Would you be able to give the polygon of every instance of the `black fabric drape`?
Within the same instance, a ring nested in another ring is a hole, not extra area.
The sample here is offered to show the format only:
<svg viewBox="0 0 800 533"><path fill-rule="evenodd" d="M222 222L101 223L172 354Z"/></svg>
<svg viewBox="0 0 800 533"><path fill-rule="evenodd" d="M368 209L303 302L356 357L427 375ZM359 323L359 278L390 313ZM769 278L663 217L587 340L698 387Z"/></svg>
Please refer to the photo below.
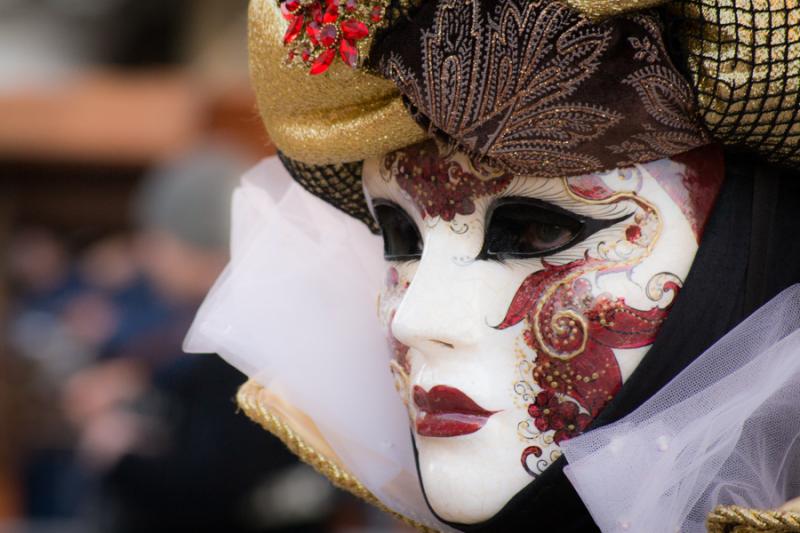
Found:
<svg viewBox="0 0 800 533"><path fill-rule="evenodd" d="M746 157L726 154L726 178L691 270L671 312L655 343L616 397L594 421L589 429L611 423L629 414L743 319L782 290L800 280L800 172L772 166L759 166ZM477 525L450 524L465 532L507 531L517 528L564 532L589 532L598 530L587 510L563 472L566 460L562 457L517 495L492 519ZM609 489L613 491L613 481L609 480Z"/></svg>

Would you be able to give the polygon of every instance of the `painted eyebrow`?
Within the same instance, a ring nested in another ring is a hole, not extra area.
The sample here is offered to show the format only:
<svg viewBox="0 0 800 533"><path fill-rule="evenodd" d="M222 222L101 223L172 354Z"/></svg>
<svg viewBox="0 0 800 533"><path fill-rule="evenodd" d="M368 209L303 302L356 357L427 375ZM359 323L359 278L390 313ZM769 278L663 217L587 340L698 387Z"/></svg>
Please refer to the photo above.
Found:
<svg viewBox="0 0 800 533"><path fill-rule="evenodd" d="M617 223L630 217L634 213L629 213L624 215L620 215L610 218L598 218L578 213L550 202L537 198L525 196L502 196L493 200L486 211L485 222L490 222L491 216L497 208L510 204L522 204L531 206L563 216L569 217L584 223L591 221Z"/></svg>
<svg viewBox="0 0 800 533"><path fill-rule="evenodd" d="M613 218L630 212L629 207L630 203L626 201L605 203L594 203L588 204L584 201L568 193L570 186L567 179L554 178L550 179L529 179L523 178L515 179L504 192L497 196L494 200L501 200L505 198L515 198L537 200L543 208L564 214L568 214L579 218L590 217L598 220L606 218Z"/></svg>

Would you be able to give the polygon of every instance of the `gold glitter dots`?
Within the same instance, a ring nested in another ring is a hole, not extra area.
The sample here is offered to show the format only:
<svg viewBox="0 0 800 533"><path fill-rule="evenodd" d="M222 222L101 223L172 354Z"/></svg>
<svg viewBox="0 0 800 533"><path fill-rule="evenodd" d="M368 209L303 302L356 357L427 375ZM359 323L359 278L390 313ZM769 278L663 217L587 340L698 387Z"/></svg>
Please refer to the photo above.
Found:
<svg viewBox="0 0 800 533"><path fill-rule="evenodd" d="M564 3L591 19L598 20L628 12L641 10L657 6L666 3L668 0L564 0Z"/></svg>

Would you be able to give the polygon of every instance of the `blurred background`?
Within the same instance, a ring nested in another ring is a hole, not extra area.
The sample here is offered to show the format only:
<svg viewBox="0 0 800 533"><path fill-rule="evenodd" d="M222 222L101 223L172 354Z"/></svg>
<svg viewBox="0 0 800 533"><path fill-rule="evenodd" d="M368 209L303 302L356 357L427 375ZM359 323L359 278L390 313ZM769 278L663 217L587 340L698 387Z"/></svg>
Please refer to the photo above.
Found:
<svg viewBox="0 0 800 533"><path fill-rule="evenodd" d="M214 355L189 356L181 353L180 344L196 308L226 262L230 193L242 171L273 151L259 121L246 74L246 0L0 0L0 254L0 532L129 532L394 531L401 527L340 491L293 458L279 442L235 410L234 394L245 378Z"/></svg>

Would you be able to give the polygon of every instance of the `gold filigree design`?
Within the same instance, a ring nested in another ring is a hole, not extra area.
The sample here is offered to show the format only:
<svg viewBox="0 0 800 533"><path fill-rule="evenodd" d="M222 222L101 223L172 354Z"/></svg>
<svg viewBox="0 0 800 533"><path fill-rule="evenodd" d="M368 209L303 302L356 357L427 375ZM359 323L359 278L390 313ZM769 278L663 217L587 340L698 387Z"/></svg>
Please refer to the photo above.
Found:
<svg viewBox="0 0 800 533"><path fill-rule="evenodd" d="M565 190L568 196L575 201L590 205L604 205L629 201L633 202L637 205L645 212L653 216L658 223L652 237L643 251L641 255L626 261L615 263L615 267L628 267L636 265L651 254L663 231L663 218L659 209L654 203L633 192L627 191L617 192L605 198L599 199L592 199L577 195L572 189L568 178L563 178L562 181Z"/></svg>
<svg viewBox="0 0 800 533"><path fill-rule="evenodd" d="M560 333L570 330L562 326L560 320L563 318L570 320L570 328L575 328L579 323L582 338L581 343L577 348L567 353L562 353L552 350L549 342L544 337L538 320L534 321L533 327L537 340L547 354L551 357L565 361L571 360L585 351L589 337L588 332L589 327L585 317L571 310L563 310L554 314L550 321L550 327L553 332ZM555 284L553 288L544 293L549 298L560 286L566 286L566 282ZM537 314L540 313L547 300L543 297L537 307ZM567 278L570 282L581 276L577 275ZM585 273L582 269L580 275Z"/></svg>
<svg viewBox="0 0 800 533"><path fill-rule="evenodd" d="M668 272L662 272L655 275L649 279L645 288L645 294L651 301L658 302L664 297L665 292L664 288L669 281L679 286L683 286L683 282L678 275Z"/></svg>
<svg viewBox="0 0 800 533"><path fill-rule="evenodd" d="M642 102L650 116L668 127L680 130L690 130L694 125L693 118L682 112L690 106L692 97L688 87L678 73L662 66L646 66L632 74L623 80L624 84L633 86L639 95Z"/></svg>
<svg viewBox="0 0 800 533"><path fill-rule="evenodd" d="M723 505L717 507L708 515L706 525L709 533L800 533L800 512L792 511L751 509L733 505Z"/></svg>
<svg viewBox="0 0 800 533"><path fill-rule="evenodd" d="M436 531L389 509L376 497L354 476L343 467L339 460L323 441L317 443L315 448L306 441L313 439L317 428L298 428L288 421L286 415L281 416L275 406L276 400L258 383L250 379L237 392L237 404L249 418L274 435L286 445L289 450L324 476L335 486L350 493L420 531L427 533L435 533ZM319 448L327 449L324 453Z"/></svg>

